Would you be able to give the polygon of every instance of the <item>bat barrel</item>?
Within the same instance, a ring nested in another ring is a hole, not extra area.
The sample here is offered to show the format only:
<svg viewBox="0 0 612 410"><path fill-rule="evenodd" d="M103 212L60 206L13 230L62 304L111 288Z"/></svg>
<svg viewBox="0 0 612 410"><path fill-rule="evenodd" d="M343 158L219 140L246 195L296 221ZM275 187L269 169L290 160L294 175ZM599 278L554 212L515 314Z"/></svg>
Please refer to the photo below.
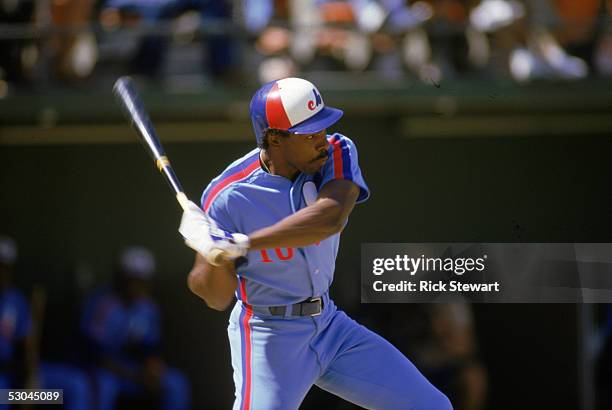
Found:
<svg viewBox="0 0 612 410"><path fill-rule="evenodd" d="M157 136L156 132L133 82L129 77L121 77L114 84L113 91L124 113L139 136L142 143L156 164L158 169L162 174L168 184L175 194L182 194L181 198L184 196L182 187L166 155L162 145ZM177 200L181 201L177 195Z"/></svg>
<svg viewBox="0 0 612 410"><path fill-rule="evenodd" d="M154 161L158 161L158 159L165 156L164 150L156 135L154 127L149 117L142 101L131 78L127 77L121 77L115 83L113 90L126 117L133 127L141 137L141 142L146 146L147 150Z"/></svg>
<svg viewBox="0 0 612 410"><path fill-rule="evenodd" d="M129 77L121 77L115 83L113 91L124 113L140 137L141 141L153 159L159 171L163 174L164 178L175 194L177 200L185 212L189 209L189 202L177 177L171 165L157 136L152 123L149 117L132 81ZM224 254L222 250L216 249L206 256L210 263L214 265L218 265L223 261Z"/></svg>

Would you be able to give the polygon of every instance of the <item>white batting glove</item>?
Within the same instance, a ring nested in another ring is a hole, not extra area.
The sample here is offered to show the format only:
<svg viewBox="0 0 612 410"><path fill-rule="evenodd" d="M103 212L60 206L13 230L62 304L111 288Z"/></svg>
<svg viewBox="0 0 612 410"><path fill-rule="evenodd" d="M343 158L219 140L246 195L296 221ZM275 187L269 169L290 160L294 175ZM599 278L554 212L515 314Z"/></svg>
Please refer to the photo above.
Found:
<svg viewBox="0 0 612 410"><path fill-rule="evenodd" d="M224 258L232 260L246 255L249 248L249 240L247 236L242 234L236 233L233 234L219 228L215 222L210 218L193 202L189 200L188 205L188 209L184 211L180 224L179 231L184 238L187 245L188 246L208 259L209 256L213 250L217 249L223 252Z"/></svg>

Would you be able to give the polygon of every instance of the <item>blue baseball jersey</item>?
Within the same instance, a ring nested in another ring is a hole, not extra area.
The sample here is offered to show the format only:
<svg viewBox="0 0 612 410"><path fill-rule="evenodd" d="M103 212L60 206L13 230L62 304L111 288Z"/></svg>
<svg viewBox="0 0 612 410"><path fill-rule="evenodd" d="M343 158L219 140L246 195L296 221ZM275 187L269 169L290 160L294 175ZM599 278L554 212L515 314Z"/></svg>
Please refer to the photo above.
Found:
<svg viewBox="0 0 612 410"><path fill-rule="evenodd" d="M297 409L313 384L364 408L452 410L449 400L425 379L412 363L388 342L351 319L336 307L328 293L333 277L340 234L335 234L316 244L299 248L280 248L248 252L248 261L237 268L239 277L237 293L238 300L231 313L228 328L235 388L234 410L273 409ZM320 171L313 175L300 174L292 181L281 176L269 174L260 168L259 149L255 149L233 163L206 188L202 197L202 207L226 231L247 234L274 224L314 202L321 188L332 179L352 180L360 189L357 202L364 202L369 196L369 190L360 171L356 147L351 140L339 134L333 134L327 138L330 144L327 161ZM314 296L321 296L323 302L321 314L310 316L274 316L267 307L293 304Z"/></svg>
<svg viewBox="0 0 612 410"><path fill-rule="evenodd" d="M329 144L328 159L320 171L313 175L302 173L293 181L281 176L269 174L261 168L258 147L233 163L208 185L201 198L202 208L224 229L230 232L248 234L276 223L308 205L310 198L315 199L318 191L328 182L335 179L351 180L361 189L357 203L365 201L370 194L359 167L357 150L354 143L349 138L336 133L328 137ZM247 255L248 262L238 267L237 272L241 279L241 286L237 293L238 299L248 303L255 306L271 306L292 304L310 297L324 295L332 283L340 237L339 233L326 238L319 243L299 248L281 248L251 251Z"/></svg>
<svg viewBox="0 0 612 410"><path fill-rule="evenodd" d="M24 338L31 332L31 315L28 302L21 292L13 288L8 288L0 292L0 363L5 363L11 360L14 350L14 343L19 340Z"/></svg>
<svg viewBox="0 0 612 410"><path fill-rule="evenodd" d="M118 296L108 290L103 290L96 293L88 300L81 323L81 327L84 334L93 345L98 355L108 356L130 363L143 359L145 355L157 349L160 341L160 325L159 312L156 304L147 298L141 299L128 306L123 303Z"/></svg>

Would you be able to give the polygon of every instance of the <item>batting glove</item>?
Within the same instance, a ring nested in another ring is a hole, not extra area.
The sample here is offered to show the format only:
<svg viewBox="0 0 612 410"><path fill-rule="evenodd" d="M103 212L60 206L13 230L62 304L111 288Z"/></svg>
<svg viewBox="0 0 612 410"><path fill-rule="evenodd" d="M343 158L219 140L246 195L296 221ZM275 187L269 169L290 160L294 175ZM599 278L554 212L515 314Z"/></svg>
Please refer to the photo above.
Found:
<svg viewBox="0 0 612 410"><path fill-rule="evenodd" d="M179 231L184 238L186 245L207 258L213 250L217 249L223 252L223 256L227 259L232 260L246 255L250 245L248 236L238 233L230 233L218 227L216 223L210 218L193 202L189 200L187 209L184 212L180 224Z"/></svg>

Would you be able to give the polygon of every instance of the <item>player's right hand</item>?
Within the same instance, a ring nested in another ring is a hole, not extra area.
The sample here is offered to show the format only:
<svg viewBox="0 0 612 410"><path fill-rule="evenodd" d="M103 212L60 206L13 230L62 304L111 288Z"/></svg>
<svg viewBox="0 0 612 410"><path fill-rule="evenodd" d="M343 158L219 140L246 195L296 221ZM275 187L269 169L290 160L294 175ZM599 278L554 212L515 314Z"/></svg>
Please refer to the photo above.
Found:
<svg viewBox="0 0 612 410"><path fill-rule="evenodd" d="M184 238L187 245L188 246L208 259L209 256L214 249L222 250L224 258L232 260L246 255L249 248L249 240L247 236L242 234L236 233L233 234L219 228L214 221L210 218L193 202L189 200L187 208L184 212L181 221L179 231Z"/></svg>

